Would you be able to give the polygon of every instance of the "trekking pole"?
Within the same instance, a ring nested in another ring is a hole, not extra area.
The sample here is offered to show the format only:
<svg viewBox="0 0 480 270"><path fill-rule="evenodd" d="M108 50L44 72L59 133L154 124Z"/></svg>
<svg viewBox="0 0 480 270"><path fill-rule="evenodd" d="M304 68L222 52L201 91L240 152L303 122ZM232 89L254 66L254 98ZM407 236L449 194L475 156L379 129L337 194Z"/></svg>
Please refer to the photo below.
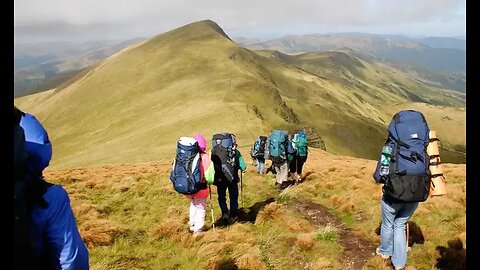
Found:
<svg viewBox="0 0 480 270"><path fill-rule="evenodd" d="M241 196L242 208L244 208L243 192L243 172L241 169L241 176L240 180L241 184Z"/></svg>
<svg viewBox="0 0 480 270"><path fill-rule="evenodd" d="M409 249L409 224L407 220L406 229L406 244L407 242L406 248L407 246L407 253Z"/></svg>
<svg viewBox="0 0 480 270"><path fill-rule="evenodd" d="M299 180L300 175L298 173L299 165L298 167L298 162L299 156L297 155L295 156L296 168L296 174L297 176L295 180L297 186L299 182Z"/></svg>
<svg viewBox="0 0 480 270"><path fill-rule="evenodd" d="M211 187L212 186L208 185L209 189L210 201L211 214L212 220L212 224L213 230L215 233L215 226L214 217L214 213L212 201Z"/></svg>

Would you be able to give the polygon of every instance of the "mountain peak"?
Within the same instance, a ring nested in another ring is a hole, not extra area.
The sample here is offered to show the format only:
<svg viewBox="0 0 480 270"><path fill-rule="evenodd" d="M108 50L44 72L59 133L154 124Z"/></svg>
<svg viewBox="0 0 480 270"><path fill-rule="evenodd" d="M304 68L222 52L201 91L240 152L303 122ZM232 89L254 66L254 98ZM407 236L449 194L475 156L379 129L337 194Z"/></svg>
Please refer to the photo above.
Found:
<svg viewBox="0 0 480 270"><path fill-rule="evenodd" d="M187 34L191 38L197 38L205 36L211 36L220 35L230 40L230 38L217 23L211 20L204 20L200 21L197 21L172 30L164 34L172 33L170 34Z"/></svg>

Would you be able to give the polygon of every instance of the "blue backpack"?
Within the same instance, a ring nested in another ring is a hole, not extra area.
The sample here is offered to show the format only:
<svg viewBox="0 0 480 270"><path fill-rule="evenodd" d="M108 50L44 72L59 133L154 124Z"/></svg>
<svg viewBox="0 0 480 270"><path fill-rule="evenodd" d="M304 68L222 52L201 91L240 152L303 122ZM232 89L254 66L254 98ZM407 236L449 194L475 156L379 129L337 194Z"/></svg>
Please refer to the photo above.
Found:
<svg viewBox="0 0 480 270"><path fill-rule="evenodd" d="M388 130L389 134L385 144L391 147L392 151L390 158L389 171L386 176L380 176L380 171L381 163L379 159L376 169L374 173L374 178L377 182L384 183L384 194L396 202L420 202L424 201L428 198L430 186L429 157L426 151L427 146L429 142L429 128L424 116L421 112L412 110L404 110L395 114L389 125Z"/></svg>
<svg viewBox="0 0 480 270"><path fill-rule="evenodd" d="M188 195L197 193L201 189L206 188L206 182L201 179L200 163L201 165L200 152L198 143L195 139L187 137L181 137L177 144L176 156L170 176L170 180L172 181L174 189L179 193Z"/></svg>
<svg viewBox="0 0 480 270"><path fill-rule="evenodd" d="M265 146L267 141L267 137L265 136L258 136L260 137L256 140L252 149L252 154L250 155L254 158L264 158L265 154Z"/></svg>
<svg viewBox="0 0 480 270"><path fill-rule="evenodd" d="M280 163L286 161L287 157L286 154L287 144L286 135L284 131L279 130L275 130L270 134L269 141L269 154L270 158L273 162L277 162Z"/></svg>
<svg viewBox="0 0 480 270"><path fill-rule="evenodd" d="M219 182L226 182L231 183L238 180L238 175L236 163L236 142L235 135L228 133L219 133L212 136L212 142L211 159L214 165L215 171L215 178L214 183L216 186Z"/></svg>

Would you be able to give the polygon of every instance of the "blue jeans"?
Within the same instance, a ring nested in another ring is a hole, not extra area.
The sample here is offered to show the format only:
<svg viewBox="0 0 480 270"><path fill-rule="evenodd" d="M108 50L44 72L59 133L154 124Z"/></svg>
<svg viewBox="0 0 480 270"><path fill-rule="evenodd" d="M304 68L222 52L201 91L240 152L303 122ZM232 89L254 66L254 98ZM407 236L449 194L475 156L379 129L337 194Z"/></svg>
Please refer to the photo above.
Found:
<svg viewBox="0 0 480 270"><path fill-rule="evenodd" d="M227 184L223 184L217 185L218 202L223 215L227 214L232 217L234 217L237 215L238 205L238 185L234 180L234 182ZM229 212L228 207L226 201L226 193L227 187L229 192L230 206L230 210Z"/></svg>
<svg viewBox="0 0 480 270"><path fill-rule="evenodd" d="M265 173L264 172L265 163L265 159L263 158L257 158L257 171L261 174Z"/></svg>
<svg viewBox="0 0 480 270"><path fill-rule="evenodd" d="M399 203L388 202L383 195L381 205L382 217L382 221L380 237L380 253L391 257L392 264L397 268L404 268L407 260L406 224L418 206L419 202Z"/></svg>

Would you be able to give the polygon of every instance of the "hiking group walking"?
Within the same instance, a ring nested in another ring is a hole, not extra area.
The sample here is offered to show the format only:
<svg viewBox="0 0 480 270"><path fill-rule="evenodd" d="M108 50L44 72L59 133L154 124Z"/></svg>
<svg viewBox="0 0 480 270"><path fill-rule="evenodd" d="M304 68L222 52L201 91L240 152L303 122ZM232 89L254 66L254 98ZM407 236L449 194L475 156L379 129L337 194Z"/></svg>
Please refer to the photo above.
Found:
<svg viewBox="0 0 480 270"><path fill-rule="evenodd" d="M238 149L237 138L233 133L224 132L212 135L210 156L207 152L207 141L199 132L192 137L182 137L178 140L176 154L170 176L174 188L178 193L183 194L190 200L189 225L190 230L196 236L202 231L205 223L206 209L206 199L209 195L211 203L211 185L216 186L219 207L221 211L220 220L227 224L235 223L238 219L239 202L239 192L243 208L243 175L246 171L247 167L242 155ZM286 183L289 176L298 182L301 177L302 169L307 157L308 149L306 143L306 134L304 130L294 134L293 137L283 130L273 130L269 137L260 136L253 146L251 154L257 162L257 169L260 175L264 175L265 165L265 160L270 159L275 172L276 180L276 186L280 190L286 187ZM212 204L212 223L215 224L213 210ZM229 199L229 204L227 204L227 190Z"/></svg>
<svg viewBox="0 0 480 270"><path fill-rule="evenodd" d="M302 180L302 175L303 167L308 157L307 135L305 130L293 133L281 130L273 130L268 137L260 135L251 148L251 158L256 161L258 174L263 175L270 171L275 175L276 179L275 185L279 191L285 188L289 185L289 179L297 183ZM271 160L271 167L265 171L265 163L267 159Z"/></svg>
<svg viewBox="0 0 480 270"><path fill-rule="evenodd" d="M51 144L46 131L41 124L32 114L24 113L14 106L14 141L15 261L14 265L30 264L30 269L36 269L35 266L45 269L89 269L89 253L79 233L68 195L63 187L46 182L41 174L49 164L52 152ZM420 203L426 200L431 194L431 178L443 177L439 168L439 154L430 155L426 152L430 142L430 130L423 114L417 111L405 110L394 115L388 127L388 137L382 149L373 177L377 183L382 184L383 195L380 201L381 217L380 244L375 253L382 258L390 261L394 269L404 269L407 260L406 225ZM170 176L174 190L188 198L190 202L189 213L189 229L196 238L204 230L207 202L209 195L212 220L214 226L211 185L217 186L218 204L221 211L220 220L227 224L232 224L238 221L239 207L239 192L243 209L243 175L246 171L247 166L238 148L237 137L231 133L225 132L212 135L210 152L207 141L200 132L191 137L182 137L177 141L176 152ZM297 183L302 179L303 168L309 154L306 130L292 133L281 130L274 130L267 136L258 136L251 149L250 155L256 162L257 172L263 177L270 169L275 175L275 185L279 191L286 188L290 178ZM271 161L271 168L265 169L266 159ZM431 166L436 166L435 175L429 170ZM32 260L23 259L30 253ZM227 190L229 201L227 205Z"/></svg>

